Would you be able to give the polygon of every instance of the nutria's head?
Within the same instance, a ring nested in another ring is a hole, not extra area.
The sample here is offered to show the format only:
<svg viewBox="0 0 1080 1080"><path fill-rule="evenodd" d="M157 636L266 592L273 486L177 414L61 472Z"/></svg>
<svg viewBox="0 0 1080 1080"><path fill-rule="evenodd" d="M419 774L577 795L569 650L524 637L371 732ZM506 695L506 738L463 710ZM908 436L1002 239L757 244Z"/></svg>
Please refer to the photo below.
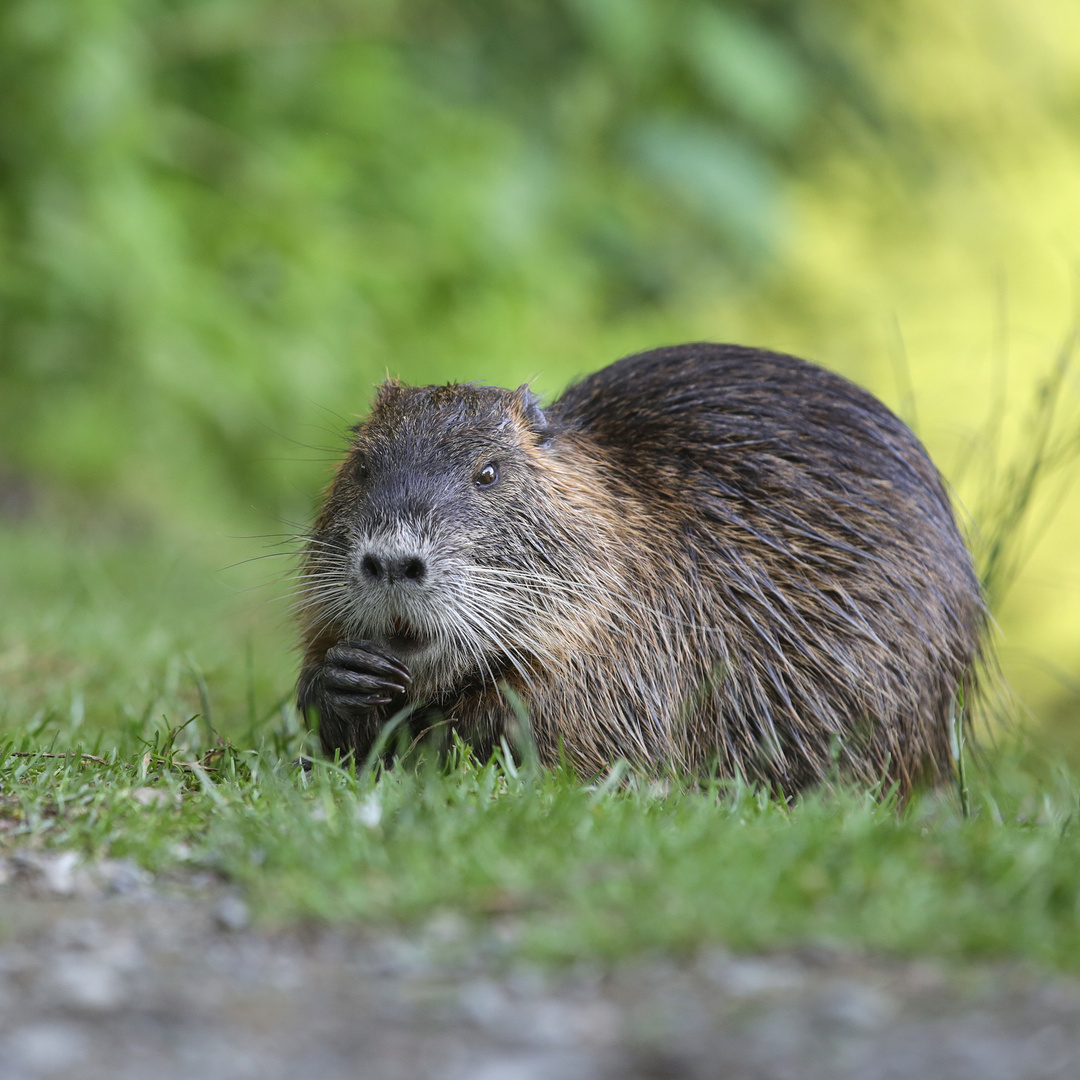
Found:
<svg viewBox="0 0 1080 1080"><path fill-rule="evenodd" d="M496 681L503 666L529 664L516 640L530 631L523 616L538 611L535 570L545 547L543 520L551 512L542 477L557 436L527 386L514 391L470 385L413 387L390 381L380 389L369 418L355 428L354 441L332 484L304 558L305 616L313 625L333 626L348 638L376 641L409 666L415 691L428 692L471 670Z"/></svg>

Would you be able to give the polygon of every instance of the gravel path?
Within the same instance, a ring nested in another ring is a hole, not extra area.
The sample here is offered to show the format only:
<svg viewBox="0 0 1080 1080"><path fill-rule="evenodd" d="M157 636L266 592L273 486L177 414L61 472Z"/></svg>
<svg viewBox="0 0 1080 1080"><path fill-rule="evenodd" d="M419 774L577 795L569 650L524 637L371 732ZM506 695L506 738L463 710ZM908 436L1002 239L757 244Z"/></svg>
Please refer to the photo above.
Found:
<svg viewBox="0 0 1080 1080"><path fill-rule="evenodd" d="M833 950L750 957L711 951L683 965L659 958L605 967L588 964L555 974L507 960L513 924L497 924L479 935L451 916L440 916L409 937L307 928L277 933L251 928L243 902L210 878L155 882L133 865L114 861L81 868L74 856L10 852L0 859L0 1080L151 1080L273 1080L277 1078L391 1080L965 1080L1080 1078L1080 982L1033 973L1014 965L947 970L931 962L899 962Z"/></svg>

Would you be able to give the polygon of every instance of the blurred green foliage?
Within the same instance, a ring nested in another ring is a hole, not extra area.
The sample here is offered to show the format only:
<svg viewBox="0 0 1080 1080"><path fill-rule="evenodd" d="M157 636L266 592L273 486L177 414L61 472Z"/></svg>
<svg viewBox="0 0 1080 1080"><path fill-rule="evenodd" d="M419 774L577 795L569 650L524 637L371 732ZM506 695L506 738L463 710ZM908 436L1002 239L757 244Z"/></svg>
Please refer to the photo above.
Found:
<svg viewBox="0 0 1080 1080"><path fill-rule="evenodd" d="M100 489L126 469L145 470L144 488L171 487L200 472L229 493L277 506L281 480L270 463L310 402L355 413L388 366L415 380L502 376L489 354L468 371L469 353L491 354L491 324L516 325L523 307L553 317L603 319L661 304L695 277L742 277L763 271L783 221L781 177L836 143L835 113L870 95L826 30L830 18L848 19L841 6L767 0L753 4L704 0L467 0L331 0L304 4L265 0L8 0L0 16L0 462Z"/></svg>
<svg viewBox="0 0 1080 1080"><path fill-rule="evenodd" d="M1075 266L1080 264L1080 7L1072 0L897 0L889 5L833 0L6 0L0 6L0 524L53 491L88 495L89 516L124 525L152 519L218 566L253 553L238 542L218 561L221 531L302 530L346 427L388 370L418 383L471 378L512 385L531 377L543 393L630 350L695 338L736 340L805 354L860 380L911 420L975 517L975 549L1000 547L999 509L1024 478L1029 406L1076 310ZM1028 524L1009 558L1018 582L996 612L1014 654L1004 665L1029 701L1073 714L1080 667L1080 504L1065 497L1064 468L1025 502ZM1078 397L1069 369L1058 416L1072 416ZM1051 662L1065 691L1049 689L1042 658Z"/></svg>

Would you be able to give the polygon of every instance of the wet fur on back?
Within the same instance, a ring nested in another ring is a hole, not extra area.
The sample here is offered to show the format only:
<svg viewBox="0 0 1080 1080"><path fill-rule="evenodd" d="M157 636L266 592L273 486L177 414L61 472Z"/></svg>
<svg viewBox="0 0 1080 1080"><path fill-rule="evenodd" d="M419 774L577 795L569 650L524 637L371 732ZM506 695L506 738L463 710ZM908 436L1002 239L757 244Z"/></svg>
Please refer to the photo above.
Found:
<svg viewBox="0 0 1080 1080"><path fill-rule="evenodd" d="M959 689L970 702L985 618L980 590L938 473L914 435L875 398L835 374L789 356L731 346L697 343L630 356L573 385L545 413L526 388L384 386L329 490L304 558L302 706L317 714L324 748L365 754L388 716L411 703L417 727L440 717L485 752L515 716L507 685L526 706L542 760L565 758L587 775L622 757L636 763L744 774L790 794L837 772L867 783L896 782L903 791L950 774L950 718ZM369 706L345 695L327 657L339 642L354 642L401 667Z"/></svg>

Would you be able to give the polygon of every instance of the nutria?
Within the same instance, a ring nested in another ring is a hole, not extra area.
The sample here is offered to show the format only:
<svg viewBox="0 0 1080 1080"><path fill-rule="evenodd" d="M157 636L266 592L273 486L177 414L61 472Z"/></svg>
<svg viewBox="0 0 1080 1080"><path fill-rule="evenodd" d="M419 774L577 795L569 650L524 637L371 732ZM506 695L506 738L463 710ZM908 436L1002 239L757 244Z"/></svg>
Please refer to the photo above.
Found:
<svg viewBox="0 0 1080 1080"><path fill-rule="evenodd" d="M789 795L832 775L909 790L951 775L950 731L959 695L970 701L985 617L982 595L941 478L914 434L873 396L841 377L792 356L729 345L691 344L629 356L576 383L545 411L526 386L513 391L473 384L421 387L385 382L336 474L305 550L302 568L303 663L297 691L300 707L316 717L325 751L366 755L387 719L411 705L417 729L436 721L485 754L525 709L542 763L566 761L588 776L621 758L640 765L737 773Z"/></svg>

